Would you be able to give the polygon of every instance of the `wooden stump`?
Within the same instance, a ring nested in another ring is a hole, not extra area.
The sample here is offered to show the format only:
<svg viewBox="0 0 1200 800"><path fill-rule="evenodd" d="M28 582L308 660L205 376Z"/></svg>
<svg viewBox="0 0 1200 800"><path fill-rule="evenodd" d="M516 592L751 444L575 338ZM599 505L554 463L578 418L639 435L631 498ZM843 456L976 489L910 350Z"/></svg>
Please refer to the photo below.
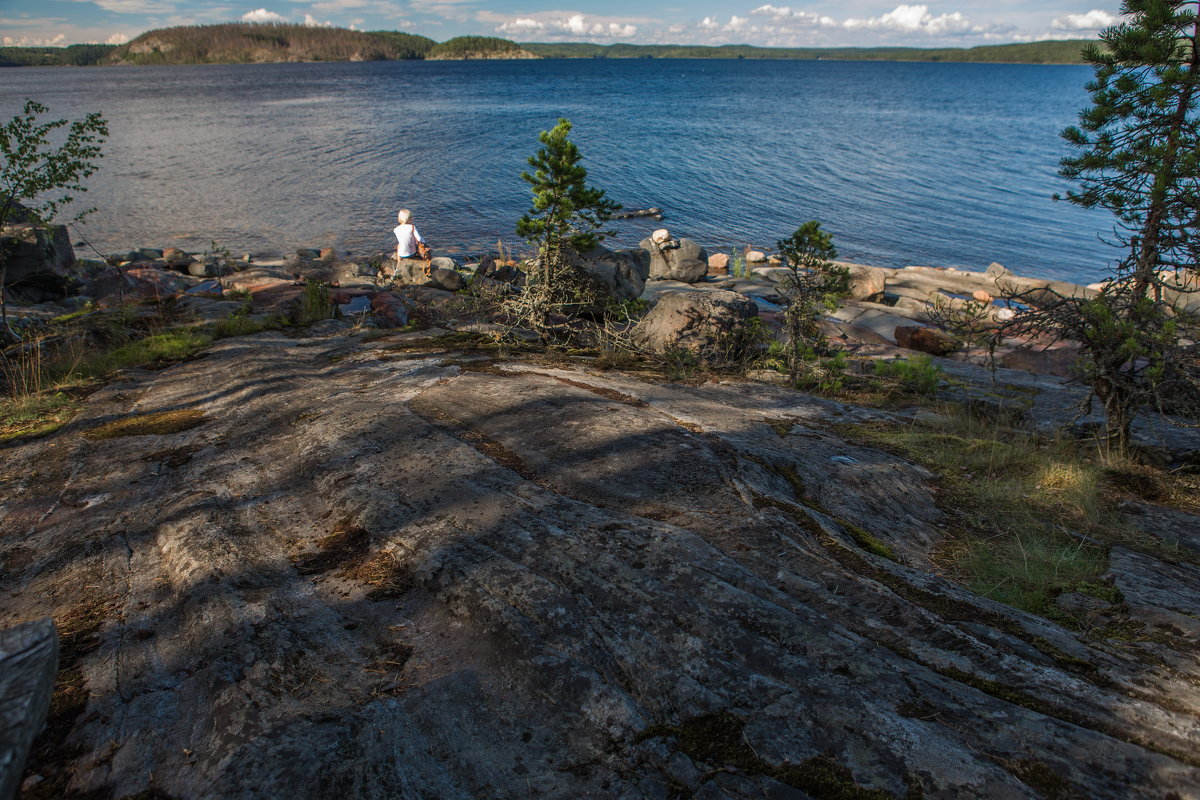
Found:
<svg viewBox="0 0 1200 800"><path fill-rule="evenodd" d="M33 741L44 725L49 708L57 671L58 649L58 635L52 620L48 618L0 631L0 800L9 800L14 797L19 786L26 758Z"/></svg>

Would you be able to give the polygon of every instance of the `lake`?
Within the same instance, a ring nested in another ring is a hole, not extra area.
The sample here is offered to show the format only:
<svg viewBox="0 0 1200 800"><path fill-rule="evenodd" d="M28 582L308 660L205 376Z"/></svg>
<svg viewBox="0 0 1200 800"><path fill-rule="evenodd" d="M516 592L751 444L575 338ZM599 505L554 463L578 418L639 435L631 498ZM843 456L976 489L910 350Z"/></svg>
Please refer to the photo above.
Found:
<svg viewBox="0 0 1200 800"><path fill-rule="evenodd" d="M668 219L615 221L615 246L631 246L657 226L697 240L712 250L749 244L767 250L807 219L818 219L833 233L842 258L884 266L919 264L979 269L996 260L1019 273L1089 282L1101 278L1118 252L1100 239L1112 230L1110 215L1050 199L1069 185L1056 175L1059 160L1070 152L1058 134L1088 104L1089 67L1077 66L811 61L592 59L482 62L416 62L5 69L0 114L8 120L30 96L70 119L98 109L109 119L112 135L85 201L98 208L79 231L102 252L170 245L201 253L213 242L236 253L276 254L300 246L338 246L360 254L390 248L396 209L405 205L436 253L522 247L512 228L531 200L528 186L519 177L541 131L568 117L592 182L628 208L662 207Z"/></svg>

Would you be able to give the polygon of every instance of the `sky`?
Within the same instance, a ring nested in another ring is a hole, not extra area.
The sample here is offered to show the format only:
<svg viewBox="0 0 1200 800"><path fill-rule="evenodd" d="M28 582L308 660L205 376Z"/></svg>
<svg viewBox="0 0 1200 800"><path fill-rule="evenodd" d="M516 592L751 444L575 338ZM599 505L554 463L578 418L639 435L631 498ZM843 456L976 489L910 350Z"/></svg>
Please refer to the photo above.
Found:
<svg viewBox="0 0 1200 800"><path fill-rule="evenodd" d="M253 0L243 3L220 0L0 0L0 42L7 46L66 45L80 43L123 43L146 31L162 27L233 22L281 22L371 30L395 30L422 34L438 41L467 34L498 36L517 41L670 44L743 44L789 47L864 46L961 47L1052 39L1089 38L1118 20L1119 2L1104 0L949 0L899 4L894 0L826 0L776 5L758 1L670 0Z"/></svg>

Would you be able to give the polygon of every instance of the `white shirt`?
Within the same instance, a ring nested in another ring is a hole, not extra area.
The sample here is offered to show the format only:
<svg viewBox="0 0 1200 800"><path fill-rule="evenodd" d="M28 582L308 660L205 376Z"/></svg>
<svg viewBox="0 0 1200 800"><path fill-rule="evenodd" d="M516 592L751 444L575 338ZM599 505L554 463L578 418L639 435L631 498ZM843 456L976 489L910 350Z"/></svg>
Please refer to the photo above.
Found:
<svg viewBox="0 0 1200 800"><path fill-rule="evenodd" d="M396 226L393 231L398 241L397 253L398 257L403 258L409 257L417 253L417 242L422 242L424 241L414 225L407 223Z"/></svg>

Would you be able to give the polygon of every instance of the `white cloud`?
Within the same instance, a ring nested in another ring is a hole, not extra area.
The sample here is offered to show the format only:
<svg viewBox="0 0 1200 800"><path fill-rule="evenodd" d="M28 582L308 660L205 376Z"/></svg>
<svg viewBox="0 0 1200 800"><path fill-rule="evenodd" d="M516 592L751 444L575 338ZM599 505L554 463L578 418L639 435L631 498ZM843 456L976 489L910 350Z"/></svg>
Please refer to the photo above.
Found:
<svg viewBox="0 0 1200 800"><path fill-rule="evenodd" d="M698 27L705 30L715 30L720 27L720 23L715 19L711 17L705 17L698 23Z"/></svg>
<svg viewBox="0 0 1200 800"><path fill-rule="evenodd" d="M115 13L134 14L163 14L175 11L176 4L159 0L93 0L101 9Z"/></svg>
<svg viewBox="0 0 1200 800"><path fill-rule="evenodd" d="M831 17L801 10L793 10L789 7L779 7L771 5L762 5L750 11L751 15L769 16L775 21L783 23L797 23L804 25L831 27L839 26L838 21Z"/></svg>
<svg viewBox="0 0 1200 800"><path fill-rule="evenodd" d="M115 33L108 37L105 43L112 45L119 45L127 43L130 39L129 35L122 33Z"/></svg>
<svg viewBox="0 0 1200 800"><path fill-rule="evenodd" d="M475 17L481 21L496 23L495 31L518 36L533 33L559 39L627 39L633 37L639 29L634 20L592 16L576 12L541 12L525 17L510 19L488 12L481 12Z"/></svg>
<svg viewBox="0 0 1200 800"><path fill-rule="evenodd" d="M497 31L512 34L521 34L545 30L546 24L534 19L528 18L519 18L509 22L503 23L497 27Z"/></svg>
<svg viewBox="0 0 1200 800"><path fill-rule="evenodd" d="M5 47L51 47L64 46L67 44L65 35L60 33L50 38L28 37L16 38L5 36L0 40Z"/></svg>
<svg viewBox="0 0 1200 800"><path fill-rule="evenodd" d="M722 30L733 32L740 31L745 27L747 20L744 18L733 15L730 19L729 23L724 26Z"/></svg>
<svg viewBox="0 0 1200 800"><path fill-rule="evenodd" d="M323 22L318 20L310 14L305 14L303 24L306 27L320 27L329 28L333 27L333 23L328 21Z"/></svg>
<svg viewBox="0 0 1200 800"><path fill-rule="evenodd" d="M892 11L877 17L847 19L842 24L846 29L888 30L906 33L924 33L932 35L950 33L981 32L983 29L973 25L959 12L948 13L935 17L930 14L927 5L907 5L901 4Z"/></svg>
<svg viewBox="0 0 1200 800"><path fill-rule="evenodd" d="M264 8L259 8L244 14L241 18L242 21L250 22L267 23L273 22L284 23L288 21L286 17L275 12L270 11Z"/></svg>
<svg viewBox="0 0 1200 800"><path fill-rule="evenodd" d="M1098 9L1094 9L1082 14L1070 14L1054 19L1051 23L1051 27L1059 30L1082 31L1094 31L1115 25L1120 21L1119 17Z"/></svg>

